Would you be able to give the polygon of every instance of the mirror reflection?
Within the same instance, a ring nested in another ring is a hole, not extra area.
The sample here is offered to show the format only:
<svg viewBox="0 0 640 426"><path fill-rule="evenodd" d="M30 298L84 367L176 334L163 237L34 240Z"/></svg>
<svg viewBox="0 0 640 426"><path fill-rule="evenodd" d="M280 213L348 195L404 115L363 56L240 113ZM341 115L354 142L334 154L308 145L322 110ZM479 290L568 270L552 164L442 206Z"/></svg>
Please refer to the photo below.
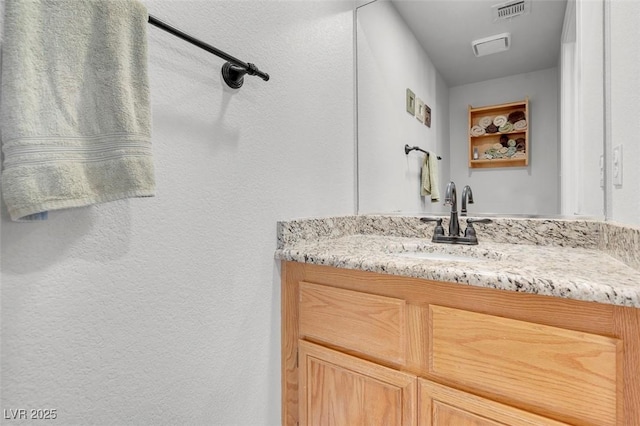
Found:
<svg viewBox="0 0 640 426"><path fill-rule="evenodd" d="M504 2L493 0L377 0L357 8L358 213L444 214L444 189L450 180L460 188L469 185L473 190L475 204L468 206L469 214L551 215L603 217L604 195L600 177L603 149L603 1L531 0ZM470 129L484 117L476 108L495 107L486 111L492 120L520 110L527 114L526 137L505 126L486 139L470 138ZM428 161L426 153L416 150L405 153L405 144L442 158L438 161ZM435 186L436 193L425 191L423 178L425 174L431 177L427 183ZM513 103L529 106L512 111L498 106ZM476 161L495 157L498 161Z"/></svg>

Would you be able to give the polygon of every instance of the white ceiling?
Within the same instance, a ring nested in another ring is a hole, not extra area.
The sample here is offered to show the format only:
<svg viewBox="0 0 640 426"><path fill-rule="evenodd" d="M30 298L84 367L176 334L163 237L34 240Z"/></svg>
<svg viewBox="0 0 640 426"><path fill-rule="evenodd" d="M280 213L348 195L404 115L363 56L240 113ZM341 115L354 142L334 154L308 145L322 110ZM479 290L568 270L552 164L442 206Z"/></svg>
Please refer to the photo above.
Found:
<svg viewBox="0 0 640 426"><path fill-rule="evenodd" d="M503 20L494 21L492 14L492 5L505 3L506 0L391 0L398 11L424 48L434 65L450 87L518 74L557 66L559 57L562 29L567 0L531 0L530 13ZM476 58L472 51L471 41L505 32L511 33L511 48L507 51Z"/></svg>

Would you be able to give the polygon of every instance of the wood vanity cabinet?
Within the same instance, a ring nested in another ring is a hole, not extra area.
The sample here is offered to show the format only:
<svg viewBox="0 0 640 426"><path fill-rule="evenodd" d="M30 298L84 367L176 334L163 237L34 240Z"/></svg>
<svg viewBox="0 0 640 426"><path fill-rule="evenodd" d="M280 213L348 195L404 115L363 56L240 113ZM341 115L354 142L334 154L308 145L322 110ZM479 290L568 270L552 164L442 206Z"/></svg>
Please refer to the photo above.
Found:
<svg viewBox="0 0 640 426"><path fill-rule="evenodd" d="M294 262L282 262L282 419L284 425L457 425L640 425L640 309L498 290Z"/></svg>

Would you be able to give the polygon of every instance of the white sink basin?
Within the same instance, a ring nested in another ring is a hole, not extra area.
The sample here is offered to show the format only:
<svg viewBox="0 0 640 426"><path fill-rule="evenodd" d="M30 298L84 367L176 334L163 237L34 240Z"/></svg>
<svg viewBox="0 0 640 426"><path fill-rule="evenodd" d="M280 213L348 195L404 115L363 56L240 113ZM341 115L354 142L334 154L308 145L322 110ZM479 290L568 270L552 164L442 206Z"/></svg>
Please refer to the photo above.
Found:
<svg viewBox="0 0 640 426"><path fill-rule="evenodd" d="M411 252L403 252L393 253L394 256L413 259L418 259L440 261L470 262L475 262L483 260L483 259L469 255L461 254L455 254L436 252L424 252L415 251Z"/></svg>
<svg viewBox="0 0 640 426"><path fill-rule="evenodd" d="M471 246L463 246L443 244L435 244L428 243L424 244L404 244L400 247L389 247L387 253L395 257L416 260L432 261L451 262L490 262L506 260L510 257L502 252L489 247Z"/></svg>

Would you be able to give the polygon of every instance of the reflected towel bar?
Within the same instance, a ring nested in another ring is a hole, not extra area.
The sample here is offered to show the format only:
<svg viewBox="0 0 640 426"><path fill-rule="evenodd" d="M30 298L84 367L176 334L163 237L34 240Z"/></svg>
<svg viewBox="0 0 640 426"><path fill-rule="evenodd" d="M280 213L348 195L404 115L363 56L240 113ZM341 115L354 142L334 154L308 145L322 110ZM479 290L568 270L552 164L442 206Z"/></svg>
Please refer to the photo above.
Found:
<svg viewBox="0 0 640 426"><path fill-rule="evenodd" d="M422 149L416 146L410 147L407 143L404 148L405 154L409 155L408 154L409 152L414 150L422 152L429 156L430 154L429 152ZM439 156L435 157L439 160L441 160L443 159Z"/></svg>
<svg viewBox="0 0 640 426"><path fill-rule="evenodd" d="M223 59L227 61L222 68L222 75L225 82L229 87L237 89L241 87L243 83L245 74L260 76L265 81L269 81L269 75L259 70L254 64L241 61L234 57L170 25L151 15L148 15L148 23L184 40Z"/></svg>

